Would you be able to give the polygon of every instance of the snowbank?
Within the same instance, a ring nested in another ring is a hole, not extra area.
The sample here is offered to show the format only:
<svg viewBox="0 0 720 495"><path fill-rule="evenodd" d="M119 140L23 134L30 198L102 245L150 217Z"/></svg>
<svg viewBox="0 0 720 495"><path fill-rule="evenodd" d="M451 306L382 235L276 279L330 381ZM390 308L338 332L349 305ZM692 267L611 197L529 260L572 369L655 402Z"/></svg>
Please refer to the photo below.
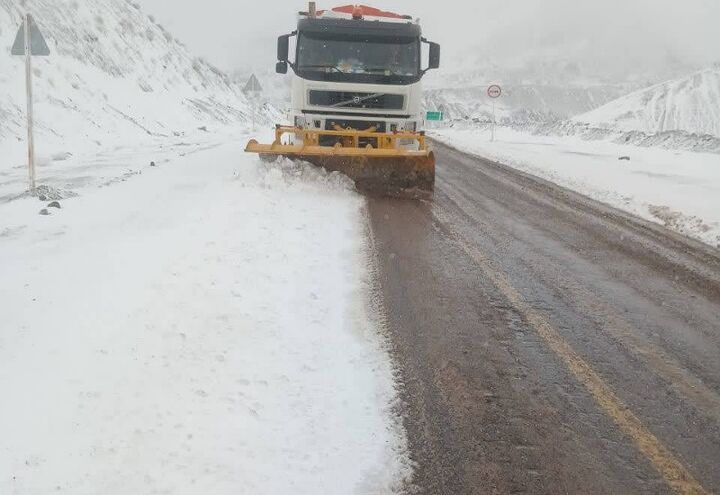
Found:
<svg viewBox="0 0 720 495"><path fill-rule="evenodd" d="M60 201L62 209L49 208L50 216L37 215L45 204L29 196L0 204L0 298L2 302L0 342L0 493L30 495L60 492L78 495L249 493L258 494L391 494L409 473L404 434L392 411L395 395L391 366L368 301L363 202L342 177L287 163L265 165L242 153L242 137L175 146L127 151L118 159L140 164L130 176L108 162L91 164L94 171L87 184L75 184L76 197ZM60 173L58 180L76 180L83 164L77 163Z"/></svg>
<svg viewBox="0 0 720 495"><path fill-rule="evenodd" d="M577 137L538 136L501 127L496 142L490 142L489 131L473 130L438 129L432 132L432 136L456 148L494 160L538 176L649 220L663 224L673 230L701 240L711 245L720 247L720 155L716 154L676 151L617 144L605 141L587 141ZM625 156L630 160L619 160Z"/></svg>

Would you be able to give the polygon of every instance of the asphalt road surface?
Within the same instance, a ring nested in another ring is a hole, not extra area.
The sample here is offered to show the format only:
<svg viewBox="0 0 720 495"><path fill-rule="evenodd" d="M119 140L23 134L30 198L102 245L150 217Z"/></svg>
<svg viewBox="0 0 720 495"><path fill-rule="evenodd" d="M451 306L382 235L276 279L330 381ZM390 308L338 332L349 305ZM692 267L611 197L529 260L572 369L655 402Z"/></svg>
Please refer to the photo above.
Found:
<svg viewBox="0 0 720 495"><path fill-rule="evenodd" d="M378 262L378 277L389 333L402 383L404 418L416 471L410 493L437 494L543 494L720 493L720 252L523 173L434 144L439 166L436 191L433 201L370 199L369 209Z"/></svg>

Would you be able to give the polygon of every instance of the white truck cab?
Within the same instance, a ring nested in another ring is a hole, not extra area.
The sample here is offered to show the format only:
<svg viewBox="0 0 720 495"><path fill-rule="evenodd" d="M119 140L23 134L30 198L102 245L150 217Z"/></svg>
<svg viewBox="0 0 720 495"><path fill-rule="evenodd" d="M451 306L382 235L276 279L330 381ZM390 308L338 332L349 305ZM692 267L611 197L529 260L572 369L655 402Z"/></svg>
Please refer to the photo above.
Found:
<svg viewBox="0 0 720 495"><path fill-rule="evenodd" d="M424 129L424 117L422 113L422 78L428 70L440 67L440 46L424 39L419 22L409 17L364 6L346 6L324 11L317 11L312 1L309 11L299 13L297 31L279 38L277 72L286 74L289 66L293 71L290 120L296 128L326 130L352 129L363 131L390 133L403 131L418 132ZM422 68L422 45L429 44L428 67ZM398 140L398 147L417 148L417 140ZM296 36L294 60L290 61L289 39ZM322 136L320 145L333 146L333 136Z"/></svg>

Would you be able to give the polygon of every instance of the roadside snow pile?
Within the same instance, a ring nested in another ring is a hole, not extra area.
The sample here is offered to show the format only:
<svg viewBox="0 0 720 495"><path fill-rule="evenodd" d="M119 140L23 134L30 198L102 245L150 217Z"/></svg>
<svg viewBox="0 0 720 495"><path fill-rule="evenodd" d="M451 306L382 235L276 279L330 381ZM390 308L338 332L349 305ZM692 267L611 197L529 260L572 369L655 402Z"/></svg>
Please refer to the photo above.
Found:
<svg viewBox="0 0 720 495"><path fill-rule="evenodd" d="M285 163L262 164L233 140L232 144L168 149L161 163L111 187L86 189L81 196L62 200L51 216L37 216L37 198L24 198L0 204L0 299L3 303L0 339L0 493L21 495L56 493L120 495L235 493L270 494L384 494L397 492L410 472L403 431L394 414L395 391L391 365L370 305L363 200L339 179ZM140 148L132 162L148 163L157 157Z"/></svg>
<svg viewBox="0 0 720 495"><path fill-rule="evenodd" d="M702 70L686 77L662 83L615 100L597 109L574 118L575 122L601 128L630 132L636 131L648 134L676 131L687 133L720 137L720 65L709 69Z"/></svg>
<svg viewBox="0 0 720 495"><path fill-rule="evenodd" d="M502 127L497 130L497 141L490 142L489 131L473 129L460 130L448 129L432 131L432 136L463 151L476 154L540 177L641 217L664 225L673 230L720 248L720 154L673 151L612 143L607 141L589 141L576 137L540 136Z"/></svg>
<svg viewBox="0 0 720 495"><path fill-rule="evenodd" d="M319 187L326 191L337 191L350 192L355 190L354 182L345 175L338 172L329 172L322 168L317 167L305 162L294 161L286 158L280 158L272 162L261 162L260 167L262 185L271 189L286 188L295 189L299 188L307 191L311 191Z"/></svg>
<svg viewBox="0 0 720 495"><path fill-rule="evenodd" d="M604 140L613 142L617 144L625 144L646 147L656 147L671 150L682 150L699 152L720 153L720 137L706 134L696 134L683 131L667 131L652 133L648 133L640 131L624 131L617 129L598 127L573 121L566 120L557 122L541 123L534 125L514 125L515 130L529 132L537 135L554 136L575 136L587 140Z"/></svg>
<svg viewBox="0 0 720 495"><path fill-rule="evenodd" d="M53 162L62 161L62 157L87 151L102 151L123 144L184 135L199 129L213 130L218 127L250 120L250 110L239 86L222 73L203 61L192 57L182 44L150 17L142 13L137 5L127 0L26 0L0 0L0 46L8 48L12 45L24 11L32 13L50 45L51 56L34 58L34 78L37 151L41 161ZM25 162L25 103L24 58L0 56L0 154L0 173Z"/></svg>

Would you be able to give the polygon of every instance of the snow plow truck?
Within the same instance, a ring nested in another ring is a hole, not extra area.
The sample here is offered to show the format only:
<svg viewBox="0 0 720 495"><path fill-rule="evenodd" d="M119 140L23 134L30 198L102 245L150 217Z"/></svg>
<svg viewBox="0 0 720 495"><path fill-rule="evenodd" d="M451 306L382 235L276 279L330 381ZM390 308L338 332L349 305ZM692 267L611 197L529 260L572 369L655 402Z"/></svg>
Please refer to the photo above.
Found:
<svg viewBox="0 0 720 495"><path fill-rule="evenodd" d="M276 125L274 143L260 145L255 139L249 142L245 151L260 154L261 158L272 160L279 156L305 161L349 176L361 191L401 197L426 197L432 194L435 180L435 158L425 139L421 81L427 71L440 67L440 46L423 37L419 21L407 16L362 5L349 5L326 10L317 10L314 2L310 2L308 11L299 13L296 31L278 38L276 73L285 74L292 68L290 125ZM290 41L294 37L294 56L290 58Z"/></svg>

